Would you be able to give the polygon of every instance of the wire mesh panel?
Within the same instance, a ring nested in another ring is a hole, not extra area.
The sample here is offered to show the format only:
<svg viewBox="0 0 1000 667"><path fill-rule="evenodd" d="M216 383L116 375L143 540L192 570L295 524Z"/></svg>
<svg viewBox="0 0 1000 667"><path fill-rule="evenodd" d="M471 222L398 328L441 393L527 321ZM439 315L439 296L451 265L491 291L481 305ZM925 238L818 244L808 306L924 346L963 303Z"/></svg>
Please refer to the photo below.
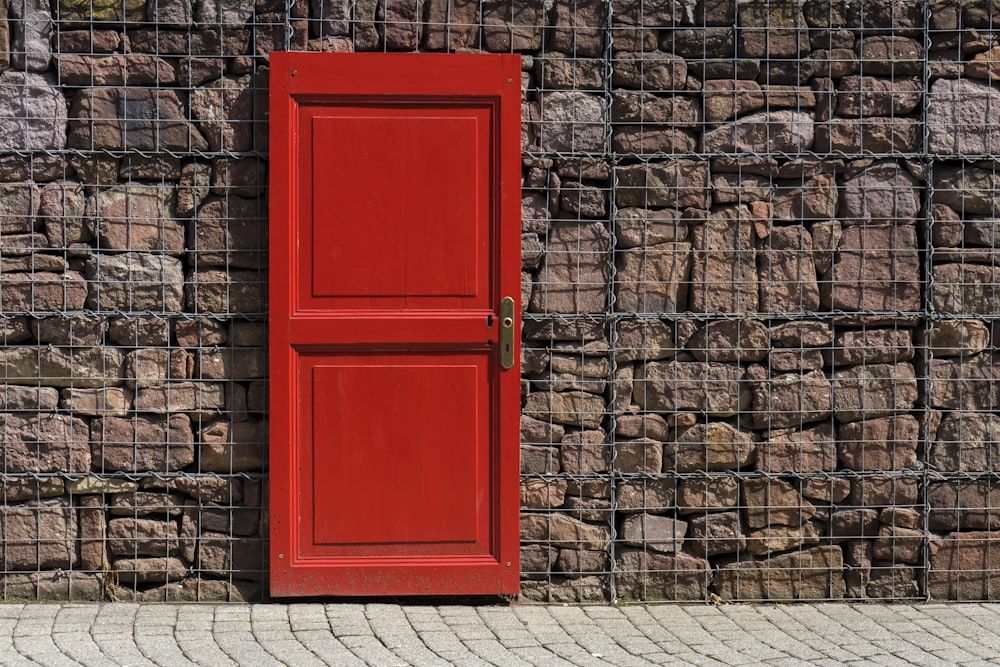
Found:
<svg viewBox="0 0 1000 667"><path fill-rule="evenodd" d="M988 599L1000 596L1000 402L996 353L1000 118L1000 6L991 0L746 0L380 0L107 2L18 0L9 5L0 35L0 397L3 440L0 569L4 599L237 600L267 598L267 55L274 50L522 53L522 600L539 601L914 599Z"/></svg>

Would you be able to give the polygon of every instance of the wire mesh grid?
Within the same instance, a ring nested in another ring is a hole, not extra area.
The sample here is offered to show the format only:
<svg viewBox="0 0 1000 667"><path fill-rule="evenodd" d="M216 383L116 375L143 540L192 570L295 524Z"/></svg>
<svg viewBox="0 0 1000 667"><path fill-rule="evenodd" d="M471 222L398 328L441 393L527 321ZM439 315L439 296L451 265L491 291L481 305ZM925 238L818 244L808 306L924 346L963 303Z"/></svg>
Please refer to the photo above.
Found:
<svg viewBox="0 0 1000 667"><path fill-rule="evenodd" d="M522 599L536 601L916 599L984 599L998 596L1000 510L996 258L1000 55L994 1L784 0L453 0L14 1L0 33L0 266L3 453L0 560L3 599L234 600L267 598L267 530L267 56L272 50L508 52L522 53Z"/></svg>

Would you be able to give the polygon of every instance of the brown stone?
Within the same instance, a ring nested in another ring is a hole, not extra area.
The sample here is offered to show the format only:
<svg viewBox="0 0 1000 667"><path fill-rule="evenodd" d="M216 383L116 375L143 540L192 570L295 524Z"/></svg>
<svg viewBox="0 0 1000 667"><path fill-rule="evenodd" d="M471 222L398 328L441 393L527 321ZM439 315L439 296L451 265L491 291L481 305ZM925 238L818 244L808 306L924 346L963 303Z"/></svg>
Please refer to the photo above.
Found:
<svg viewBox="0 0 1000 667"><path fill-rule="evenodd" d="M147 516L151 515L161 517L165 516L176 517L181 515L185 501L179 494L133 490L128 492L118 492L113 495L108 509L110 514L118 516Z"/></svg>
<svg viewBox="0 0 1000 667"><path fill-rule="evenodd" d="M79 551L80 555L79 568L85 571L104 571L108 566L105 538L106 519L103 499L99 496L85 496L77 500L80 507L78 521L80 544Z"/></svg>
<svg viewBox="0 0 1000 667"><path fill-rule="evenodd" d="M663 468L663 447L660 441L648 438L642 438L634 440L618 441L614 444L614 467L617 472L628 473L638 473L659 474Z"/></svg>
<svg viewBox="0 0 1000 667"><path fill-rule="evenodd" d="M768 555L773 552L785 551L806 545L819 544L820 538L813 523L807 522L800 525L791 526L769 525L760 529L750 531L746 536L746 549L748 553L758 556Z"/></svg>
<svg viewBox="0 0 1000 667"><path fill-rule="evenodd" d="M23 411L28 412L43 412L54 411L59 403L59 393L56 389L49 387L27 387L12 385L0 385L0 410L7 412Z"/></svg>
<svg viewBox="0 0 1000 667"><path fill-rule="evenodd" d="M78 416L125 416L130 406L130 402L123 388L117 387L108 387L106 388L92 388L86 389L67 388L62 390L59 405L61 409Z"/></svg>
<svg viewBox="0 0 1000 667"><path fill-rule="evenodd" d="M95 310L181 311L184 291L183 266L178 258L147 253L128 252L120 254L101 253L93 255L85 261L86 274L90 289L87 298L87 306Z"/></svg>
<svg viewBox="0 0 1000 667"><path fill-rule="evenodd" d="M543 543L548 546L573 549L604 550L609 546L611 534L609 527L585 523L561 514L549 513L547 514L522 514L521 519L521 540L527 542Z"/></svg>
<svg viewBox="0 0 1000 667"><path fill-rule="evenodd" d="M640 208L624 208L617 211L614 220L616 236L616 249L642 248L667 243L684 241L687 236L687 226L680 220L678 212L670 209L656 210Z"/></svg>
<svg viewBox="0 0 1000 667"><path fill-rule="evenodd" d="M751 383L753 409L752 422L755 428L764 428L777 429L800 426L805 423L819 420L828 417L832 411L834 393L830 382L822 371L812 371L801 374L793 373L778 375L768 380Z"/></svg>
<svg viewBox="0 0 1000 667"><path fill-rule="evenodd" d="M899 77L906 76L919 76L922 72L924 56L922 45L915 39L893 35L871 35L860 39L857 44L858 60L865 62L865 72L870 75Z"/></svg>
<svg viewBox="0 0 1000 667"><path fill-rule="evenodd" d="M606 472L610 463L612 454L612 447L607 442L606 434L600 430L569 432L562 438L562 442L559 448L559 458L562 471L573 475L585 475Z"/></svg>
<svg viewBox="0 0 1000 667"><path fill-rule="evenodd" d="M104 417L93 420L90 429L91 449L95 470L103 471L118 470L131 472L146 471L162 472L179 470L194 462L193 435L188 417L184 415L136 415L132 418Z"/></svg>
<svg viewBox="0 0 1000 667"><path fill-rule="evenodd" d="M930 565L927 577L927 592L932 599L947 600L992 600L1000 597L1000 549L996 548L995 534L991 532L953 532L942 538L931 538L930 543Z"/></svg>
<svg viewBox="0 0 1000 667"><path fill-rule="evenodd" d="M616 167L615 171L618 182L616 193L616 204L621 207L673 207L678 208L691 207L703 209L708 208L709 183L709 168L708 163L688 160L676 160L665 162L654 162Z"/></svg>
<svg viewBox="0 0 1000 667"><path fill-rule="evenodd" d="M811 150L814 137L814 117L812 113L788 110L779 110L754 113L720 127L706 131L703 136L702 149L706 152L739 153L743 152L784 153L795 153Z"/></svg>
<svg viewBox="0 0 1000 667"><path fill-rule="evenodd" d="M995 376L997 365L1000 361L995 354L985 352L960 359L935 359L931 361L929 376L929 393L931 407L947 409L986 411L994 409L1000 399L1000 389Z"/></svg>
<svg viewBox="0 0 1000 667"><path fill-rule="evenodd" d="M204 472L230 473L244 471L261 471L265 465L265 444L267 440L267 422L255 421L236 422L220 418L203 425L199 433L199 469Z"/></svg>
<svg viewBox="0 0 1000 667"><path fill-rule="evenodd" d="M0 554L5 570L72 569L77 562L77 513L75 508L70 506L67 499L39 500L14 506L0 506L0 530L4 538L0 543Z"/></svg>
<svg viewBox="0 0 1000 667"><path fill-rule="evenodd" d="M604 399L599 396L580 391L571 391L567 392L534 392L528 397L524 409L525 414L536 419L583 428L596 429L600 427L606 409Z"/></svg>
<svg viewBox="0 0 1000 667"><path fill-rule="evenodd" d="M130 389L142 388L159 385L172 380L182 380L191 377L192 373L193 361L190 354L184 349L143 348L127 353L125 361L125 372L126 384Z"/></svg>
<svg viewBox="0 0 1000 667"><path fill-rule="evenodd" d="M526 545L521 547L520 554L520 570L522 579L547 579L556 561L560 550L542 545Z"/></svg>
<svg viewBox="0 0 1000 667"><path fill-rule="evenodd" d="M620 598L634 600L704 600L707 596L707 589L712 580L712 571L707 560L684 554L671 555L641 550L623 550L618 553L615 568L616 591Z"/></svg>
<svg viewBox="0 0 1000 667"><path fill-rule="evenodd" d="M619 126L614 129L611 139L612 150L619 154L650 155L662 153L671 154L681 154L694 151L698 143L696 133L679 128L638 125L632 126Z"/></svg>
<svg viewBox="0 0 1000 667"><path fill-rule="evenodd" d="M804 430L772 430L768 438L757 446L757 469L766 472L782 472L803 473L827 471L833 471L837 469L836 446L831 423L824 423Z"/></svg>
<svg viewBox="0 0 1000 667"><path fill-rule="evenodd" d="M816 270L812 255L813 248L811 234L802 226L774 228L758 252L760 259L760 308L766 312L806 312L818 310L820 305L819 287L816 280Z"/></svg>
<svg viewBox="0 0 1000 667"><path fill-rule="evenodd" d="M128 586L183 580L188 574L188 570L181 560L172 557L168 558L137 558L131 559L123 558L115 560L111 569L119 583Z"/></svg>
<svg viewBox="0 0 1000 667"><path fill-rule="evenodd" d="M615 351L615 357L619 363L634 361L649 361L673 357L676 353L674 337L674 324L658 320L641 319L643 320L622 320L618 326L618 340Z"/></svg>
<svg viewBox="0 0 1000 667"><path fill-rule="evenodd" d="M1000 469L1000 417L991 414L971 413L952 413L943 418L936 432L936 438L930 445L928 456L928 464L935 470L943 472L988 472Z"/></svg>
<svg viewBox="0 0 1000 667"><path fill-rule="evenodd" d="M858 330L846 329L837 331L831 348L823 350L823 355L827 363L834 366L843 365L892 363L912 360L914 356L913 331L905 329L865 329Z"/></svg>
<svg viewBox="0 0 1000 667"><path fill-rule="evenodd" d="M188 239L189 248L197 253L198 267L218 266L255 269L264 267L266 262L267 230L264 222L267 209L266 201L228 196L208 199L197 211L196 224L189 226Z"/></svg>
<svg viewBox="0 0 1000 667"><path fill-rule="evenodd" d="M737 507L739 502L739 484L736 478L723 477L712 479L685 479L680 482L677 493L677 506L681 515L702 514L706 512L721 511Z"/></svg>
<svg viewBox="0 0 1000 667"><path fill-rule="evenodd" d="M1000 101L1000 93L990 85L969 80L938 79L931 86L928 96L927 125L928 131L928 147L931 152L946 154L991 154L1000 150L1000 127L990 121L992 111Z"/></svg>
<svg viewBox="0 0 1000 667"><path fill-rule="evenodd" d="M616 488L617 511L624 513L639 511L650 511L659 512L673 508L675 502L677 482L675 479L645 479L620 482Z"/></svg>
<svg viewBox="0 0 1000 667"><path fill-rule="evenodd" d="M665 243L617 253L616 263L617 269L615 284L615 309L622 312L663 313L683 312L686 308L686 285L691 263L690 243Z"/></svg>
<svg viewBox="0 0 1000 667"><path fill-rule="evenodd" d="M557 0L553 5L554 26L549 34L547 46L553 50L577 57L597 57L603 55L604 41L604 28L607 17L607 7L598 0ZM477 14L472 16L471 23L476 23ZM453 9L451 21L455 21Z"/></svg>
<svg viewBox="0 0 1000 667"><path fill-rule="evenodd" d="M684 91L687 77L687 66L683 58L666 52L653 51L637 53L618 52L614 60L612 82L614 86L660 92L669 92Z"/></svg>
<svg viewBox="0 0 1000 667"><path fill-rule="evenodd" d="M190 381L192 382L175 382L139 388L136 393L134 405L136 410L160 414L178 412L189 412L199 416L208 416L225 407L225 387L222 383L212 382Z"/></svg>
<svg viewBox="0 0 1000 667"><path fill-rule="evenodd" d="M847 479L823 478L811 478L804 481L801 486L801 492L804 497L826 503L840 503L848 497L851 491L851 481Z"/></svg>
<svg viewBox="0 0 1000 667"><path fill-rule="evenodd" d="M920 489L920 479L916 476L885 476L873 475L853 479L851 483L851 491L847 501L850 505L859 506L899 506L916 505Z"/></svg>
<svg viewBox="0 0 1000 667"><path fill-rule="evenodd" d="M545 10L542 2L534 0L516 0L512 2L501 2L497 0L488 0L482 4L483 42L487 50L494 52L505 52L537 49L541 46L542 28L546 23L544 14Z"/></svg>
<svg viewBox="0 0 1000 667"><path fill-rule="evenodd" d="M539 126L539 144L544 151L563 153L591 151L595 153L604 149L604 131L607 115L606 109L599 96L576 91L551 91L541 96L541 122Z"/></svg>
<svg viewBox="0 0 1000 667"><path fill-rule="evenodd" d="M65 484L63 480L54 478L22 478L10 477L6 481L0 480L0 498L5 503L11 503L26 500L62 496L65 492Z"/></svg>
<svg viewBox="0 0 1000 667"><path fill-rule="evenodd" d="M693 229L694 252L691 273L691 285L689 295L690 311L714 313L718 312L739 314L753 312L758 309L758 292L756 254L753 239L753 226L749 209L745 206L729 206L715 210L707 221Z"/></svg>
<svg viewBox="0 0 1000 667"><path fill-rule="evenodd" d="M865 311L913 312L920 309L920 262L917 250L916 229L911 225L852 225L844 229L838 245L836 261L829 272L822 274L820 286L821 304L823 308L850 312Z"/></svg>
<svg viewBox="0 0 1000 667"><path fill-rule="evenodd" d="M895 162L890 161L877 164L846 180L840 190L839 219L844 226L855 225L866 225L870 230L872 226L885 224L908 225L914 223L922 204L919 182L903 166ZM872 245L869 241L868 248L883 248L888 246Z"/></svg>
<svg viewBox="0 0 1000 667"><path fill-rule="evenodd" d="M839 547L832 545L815 547L796 553L781 555L764 560L745 560L723 565L717 570L713 588L723 600L811 600L843 597L845 592L843 555Z"/></svg>
<svg viewBox="0 0 1000 667"><path fill-rule="evenodd" d="M242 76L226 76L191 91L190 96L191 115L198 123L199 128L207 140L208 147L212 150L250 151L254 148L255 114L260 115L266 109L255 109L254 78L250 75Z"/></svg>
<svg viewBox="0 0 1000 667"><path fill-rule="evenodd" d="M646 548L655 551L667 553L679 553L684 545L684 536L687 530L688 522L675 520L668 517L644 513L628 515L622 523L619 538L627 545Z"/></svg>
<svg viewBox="0 0 1000 667"><path fill-rule="evenodd" d="M82 275L75 271L68 271L62 274L47 272L3 274L0 278L0 301L5 312L17 311L56 312L82 310L87 296L87 286Z"/></svg>
<svg viewBox="0 0 1000 667"><path fill-rule="evenodd" d="M604 573L609 571L609 554L605 552L574 549L559 549L556 564L556 571L579 574L584 573Z"/></svg>
<svg viewBox="0 0 1000 667"><path fill-rule="evenodd" d="M886 560L896 563L916 563L921 559L923 542L923 531L891 526L883 526L880 530L874 544L874 559Z"/></svg>
<svg viewBox="0 0 1000 667"><path fill-rule="evenodd" d="M878 510L867 508L861 508L833 512L830 521L832 536L839 538L850 538L869 537L879 533L879 514Z"/></svg>
<svg viewBox="0 0 1000 667"><path fill-rule="evenodd" d="M771 525L800 526L816 513L816 509L812 504L802 498L792 485L782 480L765 478L752 478L743 481L743 497L748 524L750 528L760 528Z"/></svg>
<svg viewBox="0 0 1000 667"><path fill-rule="evenodd" d="M162 557L176 554L179 546L177 526L174 522L148 519L124 518L117 518L109 520L107 532L108 551L114 556L144 556Z"/></svg>
<svg viewBox="0 0 1000 667"><path fill-rule="evenodd" d="M763 2L757 1L741 4L738 9L738 18L741 28L738 41L740 54L744 57L753 58L794 58L809 50L809 37L805 20L800 8L799 3L787 0L772 0Z"/></svg>
<svg viewBox="0 0 1000 667"><path fill-rule="evenodd" d="M529 475L533 474L544 475L553 475L559 472L559 450L554 447L535 447L531 445L521 445L521 474Z"/></svg>
<svg viewBox="0 0 1000 667"><path fill-rule="evenodd" d="M932 482L928 487L926 502L929 509L929 526L931 530L985 529L994 530L1000 527L1000 496L1000 490L988 480L966 480L960 481Z"/></svg>
<svg viewBox="0 0 1000 667"><path fill-rule="evenodd" d="M953 263L933 266L933 282L931 286L931 301L936 312L947 314L990 313L1000 305L1000 300L997 296L996 286L1000 281L1000 272L995 267Z"/></svg>
<svg viewBox="0 0 1000 667"><path fill-rule="evenodd" d="M744 372L739 366L712 362L683 362L670 361L639 364L635 373L634 396L636 401L644 410L669 412L689 410L703 412L712 416L725 417L733 416L749 405L750 396L741 385Z"/></svg>
<svg viewBox="0 0 1000 667"><path fill-rule="evenodd" d="M835 415L841 421L853 421L877 418L912 409L917 399L917 382L913 366L909 363L879 364L853 367L835 372L832 379L833 393L836 397Z"/></svg>
<svg viewBox="0 0 1000 667"><path fill-rule="evenodd" d="M531 312L594 313L603 312L606 306L609 276L608 251L610 244L610 235L604 224L553 223L548 240L548 250L537 278L530 305Z"/></svg>
<svg viewBox="0 0 1000 667"><path fill-rule="evenodd" d="M568 181L561 183L559 200L562 210L582 217L597 218L605 216L607 211L607 192L601 188L585 185L577 181Z"/></svg>
<svg viewBox="0 0 1000 667"><path fill-rule="evenodd" d="M893 118L911 113L922 102L922 86L919 80L906 78L886 79L868 76L846 76L840 80L837 93L837 113L849 117L861 117L884 116Z"/></svg>
<svg viewBox="0 0 1000 667"><path fill-rule="evenodd" d="M676 442L666 444L664 469L681 472L735 470L748 465L754 460L756 447L752 433L741 431L723 422L714 422L706 424L697 424L679 433Z"/></svg>
<svg viewBox="0 0 1000 667"><path fill-rule="evenodd" d="M697 331L688 339L686 347L698 361L728 362L738 362L761 361L767 354L769 345L766 326L757 320L741 319L743 320L721 320L709 323Z"/></svg>
<svg viewBox="0 0 1000 667"><path fill-rule="evenodd" d="M830 345L832 341L832 333L828 324L820 322L790 322L770 327L770 340L775 347L782 348L798 348L821 347Z"/></svg>
<svg viewBox="0 0 1000 667"><path fill-rule="evenodd" d="M704 81L704 90L705 118L706 122L719 122L728 120L762 108L765 104L765 98L760 86L756 81L733 79L720 79Z"/></svg>
<svg viewBox="0 0 1000 667"><path fill-rule="evenodd" d="M201 313L229 313L262 314L267 312L268 303L267 274L256 271L204 269L196 269L189 274L186 293L188 309Z"/></svg>
<svg viewBox="0 0 1000 667"><path fill-rule="evenodd" d="M152 151L161 150L172 151L207 150L209 145L195 127L187 119L187 114L177 92L168 89L146 88L117 88L83 88L74 95L70 111L68 147L84 150L122 150L126 149Z"/></svg>
<svg viewBox="0 0 1000 667"><path fill-rule="evenodd" d="M868 471L913 469L917 467L917 446L919 434L919 424L914 417L906 415L852 422L840 425L838 429L839 451L839 459L846 469L857 471Z"/></svg>
<svg viewBox="0 0 1000 667"><path fill-rule="evenodd" d="M205 572L219 576L231 576L238 579L261 580L267 572L267 554L263 541L255 538L235 538L226 534L204 532L198 542L197 557L199 569Z"/></svg>
<svg viewBox="0 0 1000 667"><path fill-rule="evenodd" d="M943 166L934 170L934 186L933 203L946 205L957 211L962 211L964 215L979 215L995 216L1000 209L1000 174L996 174L991 170L968 166L953 167Z"/></svg>
<svg viewBox="0 0 1000 667"><path fill-rule="evenodd" d="M560 507L564 504L567 480L523 479L520 486L520 502L522 508L531 509L548 509Z"/></svg>
<svg viewBox="0 0 1000 667"><path fill-rule="evenodd" d="M785 350L775 349L768 354L767 361L772 374L818 370L823 367L824 361L820 350Z"/></svg>
<svg viewBox="0 0 1000 667"><path fill-rule="evenodd" d="M0 188L0 230L3 234L26 233L34 231L35 225L34 218L36 214L57 214L53 191L55 184L50 185L41 190L35 184L2 184ZM42 194L47 192L45 209L40 210ZM72 225L74 221L67 219L65 224Z"/></svg>
<svg viewBox="0 0 1000 667"><path fill-rule="evenodd" d="M521 415L520 421L521 427L520 431L522 443L532 444L549 443L555 443L561 440L565 431L564 427L558 424L540 420L525 415Z"/></svg>
<svg viewBox="0 0 1000 667"><path fill-rule="evenodd" d="M611 109L612 123L654 124L666 123L678 128L698 129L703 119L701 103L695 98L682 95L664 96L646 92L627 90L614 90L612 94Z"/></svg>
<svg viewBox="0 0 1000 667"><path fill-rule="evenodd" d="M88 471L92 465L87 437L87 423L81 419L61 414L0 413L0 430L4 441L3 458L3 468L6 473L79 473Z"/></svg>
<svg viewBox="0 0 1000 667"><path fill-rule="evenodd" d="M739 513L735 511L692 516L689 520L688 533L686 543L691 552L698 556L707 557L742 551L746 548L746 540L742 530Z"/></svg>
<svg viewBox="0 0 1000 667"><path fill-rule="evenodd" d="M849 154L866 152L870 153L919 152L922 139L923 126L918 119L903 117L867 117L862 119L845 119L835 118L828 124L818 125L816 129L815 148L817 152L840 152Z"/></svg>

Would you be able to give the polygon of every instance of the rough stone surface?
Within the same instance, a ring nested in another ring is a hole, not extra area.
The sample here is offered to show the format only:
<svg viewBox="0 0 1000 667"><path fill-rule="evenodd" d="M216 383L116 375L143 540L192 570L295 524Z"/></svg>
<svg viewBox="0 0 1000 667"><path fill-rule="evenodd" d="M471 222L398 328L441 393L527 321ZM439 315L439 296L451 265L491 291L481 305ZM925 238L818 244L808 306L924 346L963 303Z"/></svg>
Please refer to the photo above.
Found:
<svg viewBox="0 0 1000 667"><path fill-rule="evenodd" d="M675 442L666 444L664 468L681 472L735 470L747 465L754 460L756 449L753 434L739 430L723 422L716 422L705 424L697 424L679 434Z"/></svg>
<svg viewBox="0 0 1000 667"><path fill-rule="evenodd" d="M67 108L65 98L47 76L30 72L7 71L0 75L0 150L61 150L66 144Z"/></svg>
<svg viewBox="0 0 1000 667"><path fill-rule="evenodd" d="M764 560L742 560L721 567L716 573L713 588L723 600L779 600L842 598L846 591L843 577L843 554L838 546L819 546L796 553L780 555Z"/></svg>
<svg viewBox="0 0 1000 667"><path fill-rule="evenodd" d="M580 225L569 223L554 223L549 236L548 249L531 297L530 310L534 312L587 313L601 312L605 309L607 297L607 283L610 270L607 263L610 235L605 226L599 223Z"/></svg>
<svg viewBox="0 0 1000 667"><path fill-rule="evenodd" d="M658 245L648 245L644 249L628 250L618 253L616 261L616 276L615 309L622 312L659 313L684 312L687 299L686 290L691 261L690 243L666 243Z"/></svg>
<svg viewBox="0 0 1000 667"><path fill-rule="evenodd" d="M897 364L879 364L853 367L835 372L832 379L833 391L836 398L835 413L840 421L855 421L880 417L911 410L917 400L917 382L913 366L907 362Z"/></svg>
<svg viewBox="0 0 1000 667"><path fill-rule="evenodd" d="M758 310L759 298L757 279L756 252L753 241L753 226L749 210L744 205L717 210L704 224L693 228L693 244L694 252L691 272L690 309L695 312L749 313Z"/></svg>
<svg viewBox="0 0 1000 667"><path fill-rule="evenodd" d="M712 362L682 362L670 361L639 364L636 370L634 389L635 401L646 410L665 411L681 411L688 410L704 412L710 415L725 417L734 415L749 405L749 395L741 386L743 371L739 366Z"/></svg>
<svg viewBox="0 0 1000 667"><path fill-rule="evenodd" d="M86 261L86 278L91 283L86 305L93 310L127 310L181 311L184 288L183 268L179 259L173 257L134 252L118 254L96 254Z"/></svg>

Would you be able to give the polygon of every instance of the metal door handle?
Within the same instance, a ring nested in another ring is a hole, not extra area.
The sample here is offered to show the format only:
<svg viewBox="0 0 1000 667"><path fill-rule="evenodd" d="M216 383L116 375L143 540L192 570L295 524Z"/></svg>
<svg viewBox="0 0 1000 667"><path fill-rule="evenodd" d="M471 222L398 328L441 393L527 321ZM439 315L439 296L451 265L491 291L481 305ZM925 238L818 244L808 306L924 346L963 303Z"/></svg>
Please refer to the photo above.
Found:
<svg viewBox="0 0 1000 667"><path fill-rule="evenodd" d="M513 367L514 363L514 300L510 297L504 297L500 303L500 364L502 369L507 370Z"/></svg>

